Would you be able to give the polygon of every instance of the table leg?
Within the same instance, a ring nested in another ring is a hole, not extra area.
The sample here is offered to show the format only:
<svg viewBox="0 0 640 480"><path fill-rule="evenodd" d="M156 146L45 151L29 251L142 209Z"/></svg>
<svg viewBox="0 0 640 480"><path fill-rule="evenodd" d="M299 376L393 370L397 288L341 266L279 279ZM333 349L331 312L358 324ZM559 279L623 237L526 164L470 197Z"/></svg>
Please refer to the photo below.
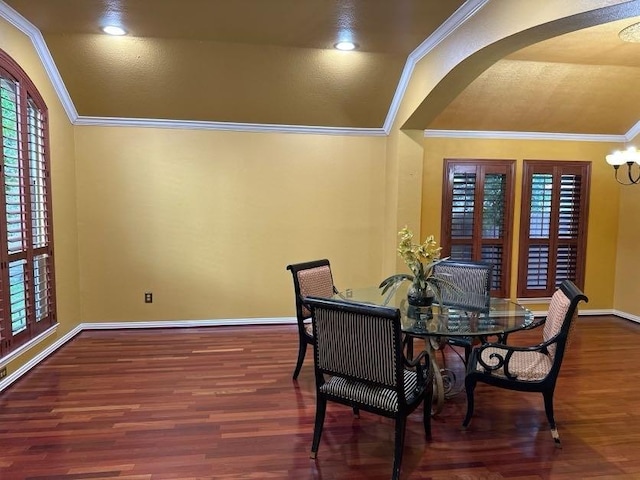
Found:
<svg viewBox="0 0 640 480"><path fill-rule="evenodd" d="M426 347L430 357L431 367L434 373L433 387L434 389L434 404L432 407L432 415L436 415L442 411L445 400L461 393L461 388L456 389L457 378L454 372L446 367L443 354L443 368L438 364L437 357L438 351L442 351L447 346L447 341L445 337L439 338L430 337L425 339Z"/></svg>
<svg viewBox="0 0 640 480"><path fill-rule="evenodd" d="M431 416L436 415L441 412L444 404L445 396L443 377L442 376L439 365L436 359L435 351L431 347L429 354L432 368L434 373L433 380L433 403L431 409Z"/></svg>
<svg viewBox="0 0 640 480"><path fill-rule="evenodd" d="M439 414L443 408L445 399L450 397L458 393L453 390L456 382L455 374L451 371L441 368L437 360L437 352L444 347L447 341L439 338L428 337L424 338L425 342L425 349L429 356L430 366L433 372L433 401L431 409L431 416ZM413 337L407 336L404 340L404 345L406 358L413 359Z"/></svg>

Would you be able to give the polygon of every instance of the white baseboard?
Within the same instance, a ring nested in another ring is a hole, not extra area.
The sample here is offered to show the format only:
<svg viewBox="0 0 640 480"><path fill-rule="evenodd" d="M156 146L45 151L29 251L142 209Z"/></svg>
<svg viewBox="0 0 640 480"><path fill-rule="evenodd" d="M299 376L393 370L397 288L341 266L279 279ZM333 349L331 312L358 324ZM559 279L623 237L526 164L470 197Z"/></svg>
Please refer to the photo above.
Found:
<svg viewBox="0 0 640 480"><path fill-rule="evenodd" d="M6 389L82 331L87 330L141 329L158 328L182 328L226 326L272 325L279 324L296 324L296 317L276 317L270 318L225 319L209 320L152 321L144 322L112 322L82 323L69 332L15 371L0 381L0 393ZM601 310L583 310L579 311L580 316L614 315L640 324L640 317L635 315L613 309ZM8 363L15 356L3 358L0 364L0 368ZM546 311L533 312L536 317L546 315ZM51 333L47 333L37 340L40 341Z"/></svg>
<svg viewBox="0 0 640 480"><path fill-rule="evenodd" d="M223 326L263 325L284 324L297 324L296 317L276 317L272 318L262 318L199 320L156 321L140 322L113 322L91 323L80 323L81 330L94 330L156 328L183 328L200 327Z"/></svg>
<svg viewBox="0 0 640 480"><path fill-rule="evenodd" d="M626 319L632 321L636 323L640 323L640 316L634 315L624 312L616 310L612 310L612 314Z"/></svg>
<svg viewBox="0 0 640 480"><path fill-rule="evenodd" d="M66 334L15 371L0 381L0 393L14 383L78 334L84 330L142 329L157 328L179 328L225 326L260 325L289 324L297 324L296 317L277 317L273 318L222 319L212 320L153 321L145 322L115 322L93 323L82 323ZM37 342L30 342L26 349L20 349L19 353L14 352L0 361L0 369L16 357L35 345L54 332L56 325L37 338Z"/></svg>

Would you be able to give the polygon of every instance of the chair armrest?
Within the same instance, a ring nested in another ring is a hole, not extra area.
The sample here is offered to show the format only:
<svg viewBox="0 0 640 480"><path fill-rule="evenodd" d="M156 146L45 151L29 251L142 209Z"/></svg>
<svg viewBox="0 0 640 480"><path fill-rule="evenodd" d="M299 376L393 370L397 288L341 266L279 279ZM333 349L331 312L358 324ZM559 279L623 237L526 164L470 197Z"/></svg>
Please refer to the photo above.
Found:
<svg viewBox="0 0 640 480"><path fill-rule="evenodd" d="M423 349L414 359L410 360L408 360L403 354L403 361L406 367L412 367L410 368L417 367L425 358L427 362L429 358L429 355L427 351Z"/></svg>
<svg viewBox="0 0 640 480"><path fill-rule="evenodd" d="M509 345L504 343L494 342L488 342L480 345L477 349L479 355L481 351L487 348L491 348L491 347L505 350L513 352L518 351L537 351L542 350L551 343L555 342L544 342L539 344L528 346L519 346Z"/></svg>
<svg viewBox="0 0 640 480"><path fill-rule="evenodd" d="M421 390L425 388L425 386L430 384L433 374L430 368L430 355L426 350L422 350L414 359L410 360L403 356L403 361L405 366L411 368L415 368L418 379L416 390Z"/></svg>
<svg viewBox="0 0 640 480"><path fill-rule="evenodd" d="M505 376L510 379L515 380L517 377L510 374L509 363L512 356L515 352L539 352L548 356L548 346L558 341L558 334L549 340L532 346L514 346L501 343L486 343L477 348L474 353L478 364L486 371L490 372L498 370L502 368ZM503 352L493 352L488 357L493 361L490 365L482 357L482 351L488 348L503 350Z"/></svg>

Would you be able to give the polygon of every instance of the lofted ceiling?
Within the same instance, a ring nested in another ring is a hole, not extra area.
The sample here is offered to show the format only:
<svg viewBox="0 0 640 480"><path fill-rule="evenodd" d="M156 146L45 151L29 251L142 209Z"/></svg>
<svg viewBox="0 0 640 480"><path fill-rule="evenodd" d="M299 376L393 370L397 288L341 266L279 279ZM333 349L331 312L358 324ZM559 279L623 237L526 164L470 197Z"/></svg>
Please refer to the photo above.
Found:
<svg viewBox="0 0 640 480"><path fill-rule="evenodd" d="M505 131L600 135L625 135L640 119L640 43L622 42L617 34L625 27L640 21L640 17L632 17L565 34L524 48L504 57L479 75L441 111L429 117L417 111L411 120L416 128L475 131Z"/></svg>
<svg viewBox="0 0 640 480"><path fill-rule="evenodd" d="M39 30L79 116L83 117L214 122L292 126L379 129L384 125L409 55L471 2L456 0L4 0L6 4ZM623 43L617 35L621 29L640 20L640 2L633 2L625 17L549 39L508 54L490 65L447 84L446 78L426 98L404 126L419 129L482 131L505 131L624 135L640 120L640 43ZM130 32L126 37L109 37L99 30L108 23L120 24ZM356 52L340 52L331 47L341 39L352 39L360 46Z"/></svg>

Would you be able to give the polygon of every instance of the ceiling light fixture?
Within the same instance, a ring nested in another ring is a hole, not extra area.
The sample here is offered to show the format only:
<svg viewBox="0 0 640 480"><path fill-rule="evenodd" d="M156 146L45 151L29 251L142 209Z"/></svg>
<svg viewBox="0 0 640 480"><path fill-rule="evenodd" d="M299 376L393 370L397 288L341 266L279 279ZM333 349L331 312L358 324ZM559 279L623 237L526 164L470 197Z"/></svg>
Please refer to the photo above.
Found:
<svg viewBox="0 0 640 480"><path fill-rule="evenodd" d="M628 26L620 31L618 35L620 39L626 42L632 42L636 43L640 42L640 22Z"/></svg>
<svg viewBox="0 0 640 480"><path fill-rule="evenodd" d="M109 34L109 35L118 36L126 35L127 32L122 28L118 26L110 25L109 25L102 28L103 32Z"/></svg>
<svg viewBox="0 0 640 480"><path fill-rule="evenodd" d="M625 185L637 184L640 180L640 172L634 175L632 171L632 167L634 164L637 166L635 170L640 169L640 152L634 147L632 146L622 151L616 151L606 156L606 162L614 168L615 172L615 178L618 183ZM618 171L620 166L625 164L627 165L627 170L628 182L619 180L618 177Z"/></svg>
<svg viewBox="0 0 640 480"><path fill-rule="evenodd" d="M355 43L348 41L342 41L335 44L334 47L339 50L344 51L349 51L353 50L357 48L357 46Z"/></svg>

